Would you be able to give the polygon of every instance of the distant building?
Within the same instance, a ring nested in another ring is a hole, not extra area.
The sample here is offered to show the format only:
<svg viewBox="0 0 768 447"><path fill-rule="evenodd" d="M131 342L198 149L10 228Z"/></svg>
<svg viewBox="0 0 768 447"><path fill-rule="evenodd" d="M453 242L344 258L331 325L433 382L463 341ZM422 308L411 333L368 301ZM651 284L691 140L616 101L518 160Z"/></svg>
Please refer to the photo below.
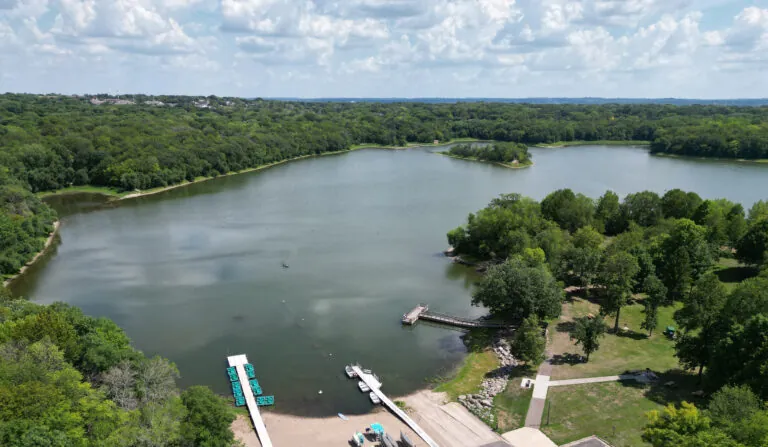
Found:
<svg viewBox="0 0 768 447"><path fill-rule="evenodd" d="M111 105L131 105L135 104L134 101L124 99L114 98L105 98L104 100L100 100L94 97L90 99L90 103L94 105L110 104Z"/></svg>
<svg viewBox="0 0 768 447"><path fill-rule="evenodd" d="M151 100L149 101L145 101L144 103L145 105L156 106L163 106L166 104L162 102L155 100Z"/></svg>

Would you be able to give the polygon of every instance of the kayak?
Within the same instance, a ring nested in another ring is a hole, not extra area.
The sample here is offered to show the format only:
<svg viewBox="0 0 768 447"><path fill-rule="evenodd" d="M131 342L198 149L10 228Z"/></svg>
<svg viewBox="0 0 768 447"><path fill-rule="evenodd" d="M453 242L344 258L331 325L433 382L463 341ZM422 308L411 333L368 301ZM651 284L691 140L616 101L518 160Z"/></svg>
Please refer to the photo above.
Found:
<svg viewBox="0 0 768 447"><path fill-rule="evenodd" d="M341 413L338 413L338 417L342 419L343 420L347 421L348 419L348 417Z"/></svg>

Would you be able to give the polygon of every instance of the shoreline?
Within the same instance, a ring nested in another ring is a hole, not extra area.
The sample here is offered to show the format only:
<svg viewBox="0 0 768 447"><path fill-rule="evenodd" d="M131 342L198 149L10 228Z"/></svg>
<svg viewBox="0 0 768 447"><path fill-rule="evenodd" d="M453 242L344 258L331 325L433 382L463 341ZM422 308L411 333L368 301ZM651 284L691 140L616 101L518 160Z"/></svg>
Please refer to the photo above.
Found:
<svg viewBox="0 0 768 447"><path fill-rule="evenodd" d="M578 140L573 141L560 141L552 143L541 143L529 146L531 147L540 148L559 148L581 146L589 146L593 145L598 146L651 146L651 141L636 140L596 140L594 141Z"/></svg>
<svg viewBox="0 0 768 447"><path fill-rule="evenodd" d="M473 158L462 157L450 154L446 152L433 152L433 153L449 157L455 159L459 160L463 160L496 165L507 168L512 169L522 169L534 166L535 163L532 161L527 164L517 165L517 166L510 164L501 162L497 162L485 160L481 160Z"/></svg>
<svg viewBox="0 0 768 447"><path fill-rule="evenodd" d="M121 193L113 190L109 187L86 186L81 189L75 187L46 192L37 196L42 198L60 195L76 194L81 193L89 193L103 195L111 198L111 200L126 200L156 194L177 188L207 181L222 177L248 173L266 169L286 163L310 158L344 154L355 151L365 149L400 150L404 150L425 147L435 147L446 146L453 143L471 141L484 141L473 139L465 139L461 138L436 145L432 143L421 143L405 146L384 146L373 144L356 145L346 150L334 151L317 154L309 154L283 160L238 171L235 171L213 177L201 177L194 180L167 186L136 192L127 192Z"/></svg>
<svg viewBox="0 0 768 447"><path fill-rule="evenodd" d="M768 159L763 158L761 159L729 158L717 157L708 157L688 155L673 154L664 152L658 152L654 153L650 153L650 155L654 156L670 158L683 159L683 160L687 159L709 161L723 161L744 163L757 164L768 164Z"/></svg>
<svg viewBox="0 0 768 447"><path fill-rule="evenodd" d="M370 412L359 415L346 415L347 421L335 416L318 418L297 416L267 410L261 413L272 441L276 445L311 445L319 447L336 447L347 444L355 432L365 433L365 428L376 422L381 423L389 434L398 439L401 431L407 434L410 439L418 445L424 445L423 440L395 415L382 406L375 406ZM406 413L442 447L480 447L502 440L501 436L458 403L449 401L445 393L424 389L401 397L391 398L405 403ZM236 440L241 442L245 447L262 447L246 413L239 413L231 425Z"/></svg>
<svg viewBox="0 0 768 447"><path fill-rule="evenodd" d="M58 220L53 222L53 231L49 235L44 244L44 247L29 261L23 266L14 275L3 281L3 287L6 287L21 276L45 254L51 246L60 228L60 220Z"/></svg>

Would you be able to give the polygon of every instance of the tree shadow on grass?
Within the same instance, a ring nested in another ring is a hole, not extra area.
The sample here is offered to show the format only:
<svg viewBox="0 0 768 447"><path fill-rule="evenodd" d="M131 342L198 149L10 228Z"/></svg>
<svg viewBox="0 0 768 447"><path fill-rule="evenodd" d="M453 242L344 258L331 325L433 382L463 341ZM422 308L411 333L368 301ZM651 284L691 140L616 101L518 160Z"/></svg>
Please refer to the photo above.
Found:
<svg viewBox="0 0 768 447"><path fill-rule="evenodd" d="M575 322L571 321L566 321L568 322L558 322L555 328L557 332L564 333L568 333L572 332L575 327Z"/></svg>
<svg viewBox="0 0 768 447"><path fill-rule="evenodd" d="M625 338L629 338L635 340L646 340L649 338L647 333L642 333L631 330L625 331L619 330L619 332L614 334L618 337Z"/></svg>
<svg viewBox="0 0 768 447"><path fill-rule="evenodd" d="M657 373L658 379L649 383L644 383L631 380L619 382L624 386L628 387L645 389L645 397L652 401L662 405L666 405L673 404L678 406L684 401L690 402L699 406L706 400L702 397L694 394L701 389L696 375L680 370L674 369L661 373Z"/></svg>
<svg viewBox="0 0 768 447"><path fill-rule="evenodd" d="M566 364L572 366L578 364L584 363L584 358L582 355L573 353L565 353L563 354L559 354L553 355L549 362L553 365L562 365Z"/></svg>
<svg viewBox="0 0 768 447"><path fill-rule="evenodd" d="M736 267L725 268L715 272L721 282L732 283L736 283L758 275L758 270L752 267L744 266Z"/></svg>

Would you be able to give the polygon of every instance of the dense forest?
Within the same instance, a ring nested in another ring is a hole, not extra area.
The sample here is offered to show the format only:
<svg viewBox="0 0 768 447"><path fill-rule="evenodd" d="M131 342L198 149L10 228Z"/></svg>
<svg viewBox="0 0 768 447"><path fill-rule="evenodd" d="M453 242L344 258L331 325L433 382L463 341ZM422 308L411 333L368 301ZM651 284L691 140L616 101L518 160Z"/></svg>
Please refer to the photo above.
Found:
<svg viewBox="0 0 768 447"><path fill-rule="evenodd" d="M695 193L674 189L661 196L648 190L628 195L622 200L610 190L597 200L566 189L554 191L540 202L515 194L501 195L485 208L468 216L467 223L447 233L455 254L467 261L483 262L488 270L473 293L472 303L486 307L498 316L522 322L547 321L559 316L564 299L563 285L576 286L599 303L601 316L610 316L612 332L619 333L622 308L639 300L644 309L641 327L651 333L658 325L659 308L675 305L674 319L680 331L674 342L674 352L682 368L696 373L704 390L713 394L705 411L687 404L681 408L669 407L662 413L653 413L643 438L655 446L699 445L764 447L768 441L768 368L768 223L768 201L758 201L746 213L742 206L724 199L704 200ZM577 321L572 337L583 343L587 358L598 346L585 345L605 331L602 318L584 318ZM744 280L726 287L717 271L718 261L734 257L740 262ZM597 327L593 337L584 331Z"/></svg>
<svg viewBox="0 0 768 447"><path fill-rule="evenodd" d="M461 158L492 162L508 165L531 165L531 160L528 148L525 144L517 143L511 143L498 142L487 144L457 144L452 146L446 154L454 157Z"/></svg>
<svg viewBox="0 0 768 447"><path fill-rule="evenodd" d="M83 184L128 191L171 185L299 157L348 150L361 143L393 146L465 138L496 141L486 156L523 160L522 145L581 140L652 141L652 152L736 158L768 158L768 108L696 105L608 104L604 105L467 103L456 104L297 102L167 96L83 97L0 94L0 274L7 278L39 252L57 216L34 194ZM558 281L602 285L609 299L606 312L618 315L629 292L653 283L664 287L664 300L689 300L706 292L713 258L725 247L735 247L737 258L756 266L764 264L768 245L768 206L759 202L746 217L742 207L724 200L706 201L691 193L671 191L661 198L650 192L628 195L622 202L611 192L596 201L564 189L539 203L516 195L502 196L448 236L460 253L502 262L485 277L498 280L494 287L480 285L475 300L498 312L516 309L521 318L530 313L545 319L557 314L562 292ZM66 305L41 306L4 296L0 308L0 445L6 446L214 446L231 444L230 413L223 402L205 388L193 387L180 394L175 384L176 368L165 359L149 359L133 349L123 332L109 320L91 318ZM720 299L724 306L713 321L690 318L679 349L683 364L699 367L710 386L739 382L766 399L765 349L755 350L766 330L766 279L750 280ZM528 284L536 294L521 294L517 306L510 306L496 285ZM613 242L603 248L602 235L614 235Z"/></svg>
<svg viewBox="0 0 768 447"><path fill-rule="evenodd" d="M212 176L303 155L345 150L357 144L401 145L466 138L533 144L580 140L633 140L653 142L652 151L694 155L768 159L768 107L637 105L551 105L482 103L432 104L410 103L330 103L245 100L234 98L153 97L128 97L121 106L106 102L96 105L81 97L17 95L0 95L0 165L34 192L88 184L130 190L163 186L202 176Z"/></svg>
<svg viewBox="0 0 768 447"><path fill-rule="evenodd" d="M0 445L5 447L136 446L214 447L232 446L234 439L230 426L234 418L233 410L225 401L204 387L191 387L181 393L174 382L179 374L174 365L161 357L148 358L131 347L129 339L111 319L86 317L79 309L60 303L44 306L3 296L0 300Z"/></svg>

